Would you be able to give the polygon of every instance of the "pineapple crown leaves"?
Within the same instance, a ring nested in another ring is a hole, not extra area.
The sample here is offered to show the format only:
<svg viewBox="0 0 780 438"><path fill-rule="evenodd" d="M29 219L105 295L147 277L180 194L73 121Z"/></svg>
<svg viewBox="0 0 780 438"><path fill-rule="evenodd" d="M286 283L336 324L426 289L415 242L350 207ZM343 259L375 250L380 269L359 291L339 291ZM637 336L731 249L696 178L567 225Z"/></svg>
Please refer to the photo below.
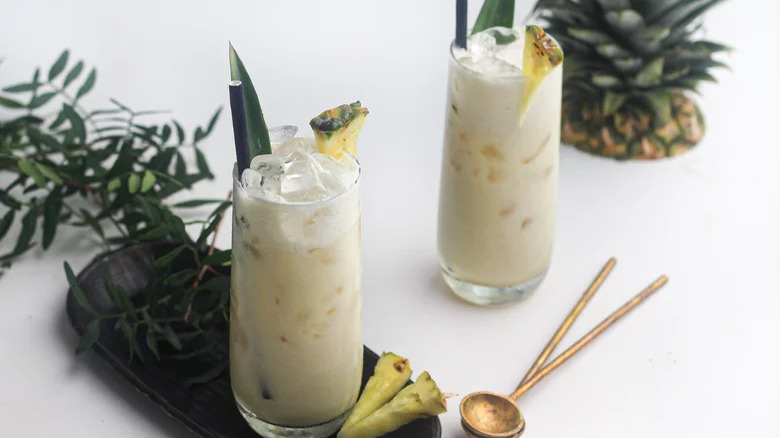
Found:
<svg viewBox="0 0 780 438"><path fill-rule="evenodd" d="M599 105L601 114L610 115L625 105L642 107L662 118L668 111L669 93L682 90L695 91L700 81L716 81L708 70L727 65L713 58L713 54L731 50L723 44L695 38L701 26L700 18L706 11L725 0L538 0L534 8L547 23L547 30L559 40L567 56L564 71L565 99Z"/></svg>

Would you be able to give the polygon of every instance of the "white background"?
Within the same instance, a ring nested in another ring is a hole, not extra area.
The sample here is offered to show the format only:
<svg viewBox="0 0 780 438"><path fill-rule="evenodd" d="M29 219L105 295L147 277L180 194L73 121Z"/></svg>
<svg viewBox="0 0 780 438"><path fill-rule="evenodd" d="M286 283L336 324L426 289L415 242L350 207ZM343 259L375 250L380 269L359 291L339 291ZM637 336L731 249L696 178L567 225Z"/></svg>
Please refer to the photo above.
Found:
<svg viewBox="0 0 780 438"><path fill-rule="evenodd" d="M744 0L727 2L707 15L708 37L735 47L725 59L733 68L715 72L721 83L703 85L698 99L707 115L708 133L698 148L682 158L646 163L618 163L562 147L559 220L555 256L549 276L534 296L520 305L487 310L454 299L439 279L435 243L439 166L443 128L447 50L454 28L454 1L360 1L82 1L2 0L0 7L0 87L28 79L37 64L47 68L64 47L98 69L98 84L86 103L95 109L114 97L136 109L169 109L190 127L205 123L218 105L227 105L228 40L232 40L252 73L269 125L292 123L302 126L323 109L358 98L372 110L359 143L363 172L364 342L376 351L391 350L409 357L416 374L428 369L443 389L463 395L476 390L511 391L571 306L609 256L617 256L618 266L563 342L569 344L663 272L671 278L664 289L521 399L529 437L779 437L780 379L778 371L780 232L780 196L778 123L778 7L775 1ZM0 282L0 437L188 437L189 433L136 391L92 352L76 359L73 354L77 339L65 319L63 259L81 270L97 249L80 234L62 232L50 252L27 255ZM232 135L227 111L204 150L218 177L198 186L193 196L225 196L230 188L229 170L233 159ZM441 417L445 437L461 437L457 397ZM522 20L532 2L519 0L517 15ZM471 2L470 23L475 19L480 2ZM229 246L229 232L220 235L219 246ZM6 252L14 240L7 237L0 250Z"/></svg>

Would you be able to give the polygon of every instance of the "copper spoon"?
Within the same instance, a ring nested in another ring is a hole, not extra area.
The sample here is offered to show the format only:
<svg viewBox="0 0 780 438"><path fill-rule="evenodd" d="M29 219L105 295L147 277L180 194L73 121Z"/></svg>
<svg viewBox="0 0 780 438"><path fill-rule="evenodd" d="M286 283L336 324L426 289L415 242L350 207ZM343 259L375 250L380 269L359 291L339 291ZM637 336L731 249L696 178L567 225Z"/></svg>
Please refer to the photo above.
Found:
<svg viewBox="0 0 780 438"><path fill-rule="evenodd" d="M624 316L665 284L669 280L664 274L653 283L613 313L532 377L525 379L513 393L508 396L485 391L477 392L465 396L460 403L461 424L467 435L473 438L510 438L519 437L525 430L525 420L515 401L535 385L608 328L616 321ZM561 328L573 317L574 309L564 322Z"/></svg>
<svg viewBox="0 0 780 438"><path fill-rule="evenodd" d="M526 374L518 386L518 388L531 378L541 368L560 341L591 298L603 283L606 278L616 264L616 259L611 257L575 305L557 330ZM521 415L517 419L512 412L512 416L504 419L504 422L508 422L517 426L522 433L525 423ZM467 426L463 423L464 430Z"/></svg>

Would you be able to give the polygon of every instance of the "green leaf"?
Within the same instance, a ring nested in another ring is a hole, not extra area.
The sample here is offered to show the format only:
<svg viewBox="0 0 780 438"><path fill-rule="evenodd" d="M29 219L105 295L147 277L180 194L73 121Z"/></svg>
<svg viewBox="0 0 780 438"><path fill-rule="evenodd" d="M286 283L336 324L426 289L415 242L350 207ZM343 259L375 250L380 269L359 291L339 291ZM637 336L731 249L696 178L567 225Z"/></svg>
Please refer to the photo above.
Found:
<svg viewBox="0 0 780 438"><path fill-rule="evenodd" d="M183 251L188 248L187 245L180 245L171 251L155 259L153 263L155 267L164 267L166 266Z"/></svg>
<svg viewBox="0 0 780 438"><path fill-rule="evenodd" d="M8 98L7 98L0 96L0 106L13 109L20 108L24 107L24 104L15 100Z"/></svg>
<svg viewBox="0 0 780 438"><path fill-rule="evenodd" d="M627 94L616 93L611 91L606 91L603 102L602 107L603 113L606 115L610 115L617 111L625 102L628 98Z"/></svg>
<svg viewBox="0 0 780 438"><path fill-rule="evenodd" d="M658 91L656 92L644 94L643 96L650 106L655 115L654 122L656 126L662 126L668 122L671 118L671 99L669 93L665 91Z"/></svg>
<svg viewBox="0 0 780 438"><path fill-rule="evenodd" d="M45 178L36 165L34 161L31 161L26 158L20 158L17 164L20 170L26 175L32 178L35 182L38 187L44 188L46 184Z"/></svg>
<svg viewBox="0 0 780 438"><path fill-rule="evenodd" d="M2 90L2 91L10 93L17 93L33 91L37 89L41 84L36 82L32 82L30 83L22 83L7 87Z"/></svg>
<svg viewBox="0 0 780 438"><path fill-rule="evenodd" d="M631 53L620 46L616 44L598 44L595 49L598 53L606 58L612 59L622 57L627 57L631 55Z"/></svg>
<svg viewBox="0 0 780 438"><path fill-rule="evenodd" d="M141 193L145 193L153 187L156 181L156 178L152 171L146 170L143 177L141 184Z"/></svg>
<svg viewBox="0 0 780 438"><path fill-rule="evenodd" d="M69 50L64 50L55 62L51 67L48 73L48 80L51 81L55 79L64 69L67 63L69 55Z"/></svg>
<svg viewBox="0 0 780 438"><path fill-rule="evenodd" d="M164 125L160 136L162 143L165 143L170 137L172 131L169 125Z"/></svg>
<svg viewBox="0 0 780 438"><path fill-rule="evenodd" d="M166 225L159 225L145 232L138 237L139 240L156 240L161 238L167 235L169 231L169 227Z"/></svg>
<svg viewBox="0 0 780 438"><path fill-rule="evenodd" d="M197 127L194 133L193 139L193 143L197 144L203 137L204 139L204 133L201 127Z"/></svg>
<svg viewBox="0 0 780 438"><path fill-rule="evenodd" d="M198 272L193 269L184 269L173 274L164 279L164 283L167 285L181 285L190 281L194 279Z"/></svg>
<svg viewBox="0 0 780 438"><path fill-rule="evenodd" d="M49 128L53 130L59 128L67 119L67 115L64 109L60 111L58 115L55 119L49 126Z"/></svg>
<svg viewBox="0 0 780 438"><path fill-rule="evenodd" d="M153 330L149 326L146 333L146 342L147 346L152 352L159 361L160 357L158 350L156 336Z"/></svg>
<svg viewBox="0 0 780 438"><path fill-rule="evenodd" d="M163 329L164 329L164 334L167 340L176 350L180 351L182 350L182 346L181 342L176 334L169 324L166 324Z"/></svg>
<svg viewBox="0 0 780 438"><path fill-rule="evenodd" d="M60 214L62 206L62 196L59 188L51 192L44 202L43 211L42 240L42 245L43 249L48 249L54 238L59 221Z"/></svg>
<svg viewBox="0 0 780 438"><path fill-rule="evenodd" d="M212 218L210 223L202 230L197 241L197 247L202 248L200 247L205 247L208 238L215 230L221 220L221 215L217 215Z"/></svg>
<svg viewBox="0 0 780 438"><path fill-rule="evenodd" d="M622 84L621 80L613 76L605 74L593 74L591 81L599 87L605 88L609 88L618 86Z"/></svg>
<svg viewBox="0 0 780 438"><path fill-rule="evenodd" d="M13 220L15 216L15 210L9 209L0 221L0 241L6 235L10 228L13 223Z"/></svg>
<svg viewBox="0 0 780 438"><path fill-rule="evenodd" d="M226 276L214 276L203 282L198 286L198 290L202 290L216 292L229 292L230 288L230 277Z"/></svg>
<svg viewBox="0 0 780 438"><path fill-rule="evenodd" d="M65 88L73 82L80 74L83 70L84 65L83 61L79 61L74 67L72 67L66 76L64 81L63 88Z"/></svg>
<svg viewBox="0 0 780 438"><path fill-rule="evenodd" d="M96 70L93 68L90 72L86 80L78 90L76 94L75 99L76 100L88 93L93 87L96 79Z"/></svg>
<svg viewBox="0 0 780 438"><path fill-rule="evenodd" d="M128 178L128 189L129 193L133 194L137 192L140 186L141 180L141 179L138 174L134 173L132 173Z"/></svg>
<svg viewBox="0 0 780 438"><path fill-rule="evenodd" d="M81 354L91 348L98 339L100 335L100 319L92 319L88 324L85 332L82 336L80 340L79 344L76 349L76 355Z"/></svg>
<svg viewBox="0 0 780 438"><path fill-rule="evenodd" d="M670 30L668 27L656 26L649 26L637 32L632 35L632 40L641 47L640 48L650 53L657 51L662 41L670 34Z"/></svg>
<svg viewBox="0 0 780 438"><path fill-rule="evenodd" d="M33 97L30 102L27 106L30 109L35 109L40 107L44 105L58 94L55 92L48 92Z"/></svg>
<svg viewBox="0 0 780 438"><path fill-rule="evenodd" d="M250 159L259 154L271 154L271 145L267 127L255 88L245 67L231 43L229 49L231 80L236 81L241 81L243 85L243 94L246 112L247 135L249 144L249 151Z"/></svg>
<svg viewBox="0 0 780 438"><path fill-rule="evenodd" d="M499 26L509 28L513 28L515 0L485 0L472 30L472 34L482 31L489 28Z"/></svg>
<svg viewBox="0 0 780 438"><path fill-rule="evenodd" d="M225 201L221 199L196 199L194 200L185 201L174 204L173 207L178 208L192 208L197 207L208 204L219 203Z"/></svg>
<svg viewBox="0 0 780 438"><path fill-rule="evenodd" d="M204 136L205 137L211 134L212 131L215 126L218 119L222 110L221 106L214 114L210 120L205 131Z"/></svg>
<svg viewBox="0 0 780 438"><path fill-rule="evenodd" d="M82 208L80 211L84 223L91 227L101 238L106 238L102 227L97 219L87 210Z"/></svg>
<svg viewBox="0 0 780 438"><path fill-rule="evenodd" d="M68 104L63 104L63 111L65 114L65 116L69 121L71 125L71 128L75 136L79 139L81 143L84 143L86 139L86 129L82 118L75 109L74 107Z"/></svg>
<svg viewBox="0 0 780 438"><path fill-rule="evenodd" d="M26 214L22 217L22 228L13 251L10 256L11 257L17 256L25 252L31 247L30 243L34 234L36 228L38 216L38 211L34 208L30 208Z"/></svg>
<svg viewBox="0 0 780 438"><path fill-rule="evenodd" d="M202 262L203 265L224 265L231 261L231 250L220 250L213 253L204 258Z"/></svg>
<svg viewBox="0 0 780 438"><path fill-rule="evenodd" d="M117 190L121 185L121 180L118 178L114 178L109 181L107 186L107 190L112 192Z"/></svg>
<svg viewBox="0 0 780 438"><path fill-rule="evenodd" d="M609 24L614 28L619 30L625 33L637 31L643 27L645 23L643 17L635 11L631 9L623 9L607 12L604 17Z"/></svg>
<svg viewBox="0 0 780 438"><path fill-rule="evenodd" d="M176 129L178 141L178 144L184 144L184 142L186 138L185 132L181 125L175 120L173 120L173 124L174 124Z"/></svg>
<svg viewBox="0 0 780 438"><path fill-rule="evenodd" d="M93 315L99 315L88 299L86 294L81 287L68 262L64 262L64 268L68 282L76 300L81 307L89 313Z"/></svg>
<svg viewBox="0 0 780 438"><path fill-rule="evenodd" d="M206 159L202 152L196 148L195 151L196 157L196 161L199 172L207 178L212 179L213 177L212 173L211 173Z"/></svg>
<svg viewBox="0 0 780 438"><path fill-rule="evenodd" d="M647 87L659 84L662 78L664 63L664 57L659 57L646 64L637 74L634 81L636 85L640 86Z"/></svg>
<svg viewBox="0 0 780 438"><path fill-rule="evenodd" d="M57 184L63 184L63 180L61 178L55 170L41 163L35 163L35 164L41 174L42 174L52 181Z"/></svg>
<svg viewBox="0 0 780 438"><path fill-rule="evenodd" d="M614 44L614 42L608 34L592 29L570 28L567 30L568 34L577 39L593 45L608 44Z"/></svg>

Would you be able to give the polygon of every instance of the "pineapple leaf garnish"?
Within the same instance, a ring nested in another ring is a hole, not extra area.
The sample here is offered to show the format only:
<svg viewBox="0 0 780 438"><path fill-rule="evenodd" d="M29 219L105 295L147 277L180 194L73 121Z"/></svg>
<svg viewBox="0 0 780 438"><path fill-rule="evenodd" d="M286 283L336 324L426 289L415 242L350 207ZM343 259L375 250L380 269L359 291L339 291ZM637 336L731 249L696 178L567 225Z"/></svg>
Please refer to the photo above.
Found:
<svg viewBox="0 0 780 438"><path fill-rule="evenodd" d="M485 30L492 27L500 26L510 28L513 26L515 0L486 0L481 9L472 31L472 34Z"/></svg>
<svg viewBox="0 0 780 438"><path fill-rule="evenodd" d="M249 143L249 148L250 160L254 157L258 155L271 153L271 145L267 126L264 119L262 109L256 92L250 77L243 63L231 43L229 49L231 80L242 82L246 115L247 135Z"/></svg>

